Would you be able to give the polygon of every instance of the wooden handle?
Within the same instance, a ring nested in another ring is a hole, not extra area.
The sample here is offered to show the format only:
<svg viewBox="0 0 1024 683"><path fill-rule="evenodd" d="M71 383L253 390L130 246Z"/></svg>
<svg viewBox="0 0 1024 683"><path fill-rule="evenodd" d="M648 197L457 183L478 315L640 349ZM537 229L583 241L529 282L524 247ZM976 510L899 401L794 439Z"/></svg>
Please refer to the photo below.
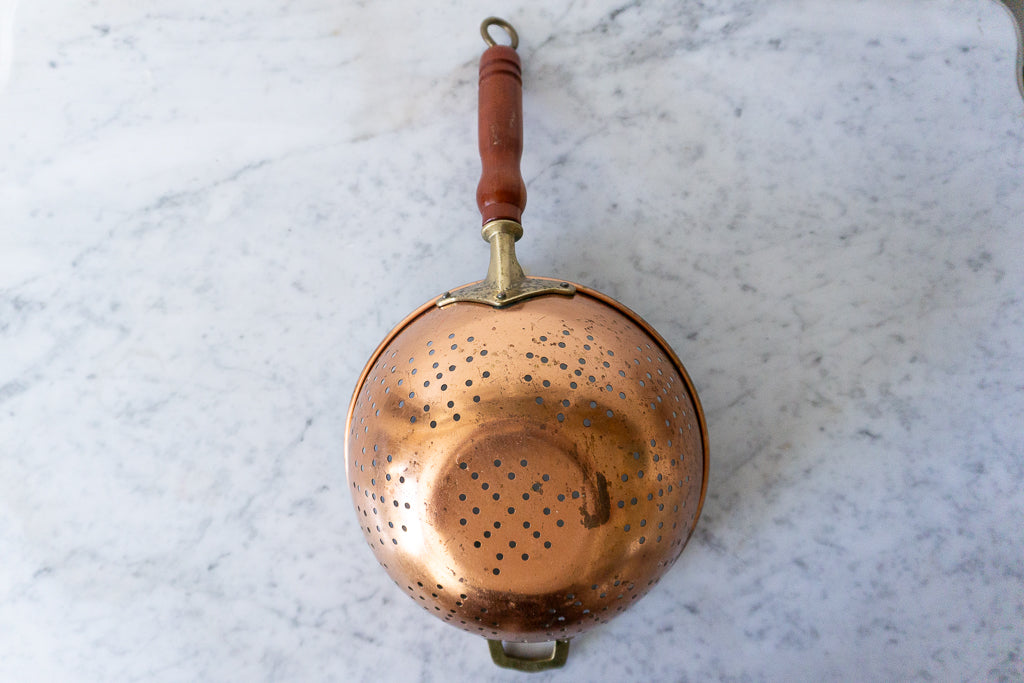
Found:
<svg viewBox="0 0 1024 683"><path fill-rule="evenodd" d="M484 224L492 220L503 219L521 222L521 216L526 204L526 188L519 168L523 146L521 65L517 52L510 47L496 45L486 49L480 60L479 83L479 147L482 165L482 172L477 191L477 201Z"/></svg>

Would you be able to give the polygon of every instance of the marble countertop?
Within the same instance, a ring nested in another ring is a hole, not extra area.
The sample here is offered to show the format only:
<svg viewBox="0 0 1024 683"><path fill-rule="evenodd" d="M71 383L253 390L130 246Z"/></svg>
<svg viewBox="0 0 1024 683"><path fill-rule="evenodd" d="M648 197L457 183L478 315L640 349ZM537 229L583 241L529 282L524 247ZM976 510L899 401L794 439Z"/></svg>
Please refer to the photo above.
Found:
<svg viewBox="0 0 1024 683"><path fill-rule="evenodd" d="M567 668L529 680L777 681L1022 680L1024 662L1024 107L1014 81L1015 37L1008 13L994 0L633 2L507 3L321 2L23 2L0 0L0 679L15 681L381 681L522 680L493 666L483 641L428 617L377 566L354 519L342 459L345 411L361 366L392 325L429 297L484 275L487 259L476 212L476 74L482 17L498 13L518 26L524 63L527 207L520 257L529 270L589 284L637 309L675 347L698 387L709 422L712 462L704 514L683 557L659 585L622 616L574 641Z"/></svg>

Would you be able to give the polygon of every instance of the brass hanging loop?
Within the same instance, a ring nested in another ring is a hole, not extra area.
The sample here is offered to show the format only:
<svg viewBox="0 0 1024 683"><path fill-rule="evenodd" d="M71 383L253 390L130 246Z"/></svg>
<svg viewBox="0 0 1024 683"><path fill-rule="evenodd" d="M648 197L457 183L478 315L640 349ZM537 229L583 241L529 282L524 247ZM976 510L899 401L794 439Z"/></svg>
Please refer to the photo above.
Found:
<svg viewBox="0 0 1024 683"><path fill-rule="evenodd" d="M497 26L501 28L506 32L510 39L509 47L513 49L517 49L519 42L518 34L513 26L505 20L497 17L489 17L481 23L481 34L486 44L491 47L497 45L496 41L489 35L489 28L492 26Z"/></svg>

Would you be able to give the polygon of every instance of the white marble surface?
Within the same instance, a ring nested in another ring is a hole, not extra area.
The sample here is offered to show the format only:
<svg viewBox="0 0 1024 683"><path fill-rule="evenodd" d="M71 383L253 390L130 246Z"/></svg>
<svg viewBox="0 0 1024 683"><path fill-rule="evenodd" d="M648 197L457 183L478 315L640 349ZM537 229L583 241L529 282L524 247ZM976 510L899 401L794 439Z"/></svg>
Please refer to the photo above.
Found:
<svg viewBox="0 0 1024 683"><path fill-rule="evenodd" d="M268 1L0 2L0 681L520 680L493 667L483 641L426 616L377 567L354 520L340 457L345 409L361 365L389 327L429 296L483 275L487 249L477 236L475 110L479 20L496 12L519 26L525 70L526 176L530 193L520 257L532 271L588 283L636 308L675 346L698 386L709 420L713 458L708 499L694 540L663 583L625 615L575 641L567 669L530 680L779 681L1022 680L1024 662L1024 107L1013 81L1014 33L1006 11L993 0L580 2L545 10L540 3Z"/></svg>

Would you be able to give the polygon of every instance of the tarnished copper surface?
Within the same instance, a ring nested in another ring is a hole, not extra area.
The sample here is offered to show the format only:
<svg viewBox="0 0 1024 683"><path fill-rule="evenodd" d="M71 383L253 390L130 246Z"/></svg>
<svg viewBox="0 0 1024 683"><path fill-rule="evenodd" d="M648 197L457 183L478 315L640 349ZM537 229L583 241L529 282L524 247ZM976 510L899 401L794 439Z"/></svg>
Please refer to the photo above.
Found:
<svg viewBox="0 0 1024 683"><path fill-rule="evenodd" d="M707 434L701 407L688 376L669 346L632 312L599 293L580 286L575 297L543 296L500 309L477 303L426 304L403 321L379 347L365 369L350 407L346 436L346 470L359 522L375 555L400 588L432 614L467 631L498 640L541 641L572 637L620 613L650 589L678 557L694 528L703 501L707 470Z"/></svg>

